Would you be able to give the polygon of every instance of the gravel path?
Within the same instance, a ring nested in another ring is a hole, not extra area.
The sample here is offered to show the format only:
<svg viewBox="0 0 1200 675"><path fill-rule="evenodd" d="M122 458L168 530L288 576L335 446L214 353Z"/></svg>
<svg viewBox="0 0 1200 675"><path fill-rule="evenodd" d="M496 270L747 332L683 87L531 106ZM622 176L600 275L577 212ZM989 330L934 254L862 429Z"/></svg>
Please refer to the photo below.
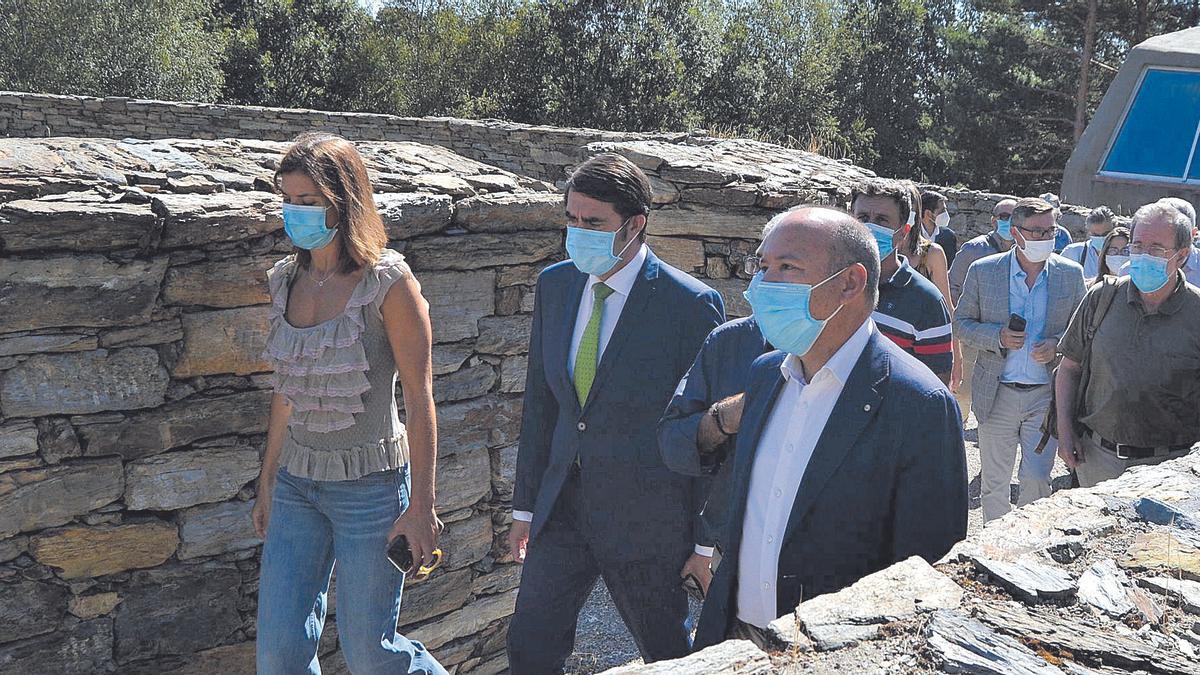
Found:
<svg viewBox="0 0 1200 675"><path fill-rule="evenodd" d="M624 664L641 662L637 650L602 581L597 584L580 615L577 631L575 652L567 664L567 673L591 674ZM966 428L967 469L970 478L969 493L968 533L973 533L982 526L982 516L979 498L980 492L980 460L975 419L970 415ZM1061 460L1056 460L1053 484L1055 491L1069 486L1069 474ZM694 622L698 616L699 606L693 603L692 618ZM1013 500L1016 498L1015 472L1014 468Z"/></svg>

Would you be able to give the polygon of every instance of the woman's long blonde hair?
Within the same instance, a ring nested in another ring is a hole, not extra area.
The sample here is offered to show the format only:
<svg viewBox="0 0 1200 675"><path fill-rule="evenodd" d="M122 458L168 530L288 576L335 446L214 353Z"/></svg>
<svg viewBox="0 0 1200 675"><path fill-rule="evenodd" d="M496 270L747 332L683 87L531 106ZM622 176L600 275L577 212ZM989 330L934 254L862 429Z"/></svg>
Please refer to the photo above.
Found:
<svg viewBox="0 0 1200 675"><path fill-rule="evenodd" d="M282 175L296 173L307 176L336 211L338 235L342 238L338 272L351 273L363 267L372 266L379 260L388 240L386 231L374 201L372 186L362 157L352 143L334 134L316 132L299 135L284 156L274 176L277 189ZM311 252L297 247L295 253L301 268L307 268L311 261Z"/></svg>

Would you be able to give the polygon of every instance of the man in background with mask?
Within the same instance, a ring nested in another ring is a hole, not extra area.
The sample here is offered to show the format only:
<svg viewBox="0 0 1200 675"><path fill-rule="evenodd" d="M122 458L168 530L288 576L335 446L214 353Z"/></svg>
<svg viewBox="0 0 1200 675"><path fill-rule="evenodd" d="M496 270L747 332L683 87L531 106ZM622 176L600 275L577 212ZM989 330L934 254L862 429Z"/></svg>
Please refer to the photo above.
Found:
<svg viewBox="0 0 1200 675"><path fill-rule="evenodd" d="M1013 237L1011 233L1011 215L1016 203L1016 199L1002 199L992 208L991 232L973 238L963 245L950 268L949 275L950 289L955 305L959 300L968 269L977 260L996 253L1007 252L1013 246Z"/></svg>
<svg viewBox="0 0 1200 675"><path fill-rule="evenodd" d="M543 270L537 281L513 502L513 524L507 540L514 559L524 564L516 608L508 631L508 655L513 673L560 673L573 648L578 614L599 577L603 579L645 662L675 658L689 653L688 602L679 575L700 537L696 516L705 494L698 480L676 475L664 466L656 443L656 422L708 333L725 319L719 293L659 260L643 242L651 203L650 181L638 167L620 155L602 154L577 167L565 186L566 248L571 259Z"/></svg>
<svg viewBox="0 0 1200 675"><path fill-rule="evenodd" d="M916 554L935 562L965 535L967 504L965 458L960 415L954 398L929 370L878 331L870 317L878 295L879 260L871 232L844 211L813 206L791 211L768 232L753 265L758 268L746 294L765 339L778 350L763 355L752 364L733 457L728 542L703 608L696 639L698 649L733 637L764 644L767 625L808 599L844 588L862 577ZM696 464L709 464L715 459L698 455ZM722 444L711 452L728 451Z"/></svg>
<svg viewBox="0 0 1200 675"><path fill-rule="evenodd" d="M1065 226L1060 224L1061 216L1061 201L1057 195L1053 193L1044 193L1038 197L1052 206L1056 232L1055 239L1054 252L1060 254L1074 241L1070 232Z"/></svg>
<svg viewBox="0 0 1200 675"><path fill-rule="evenodd" d="M951 321L947 305L934 284L912 268L896 248L914 226L919 208L919 193L909 181L871 179L855 187L851 195L851 212L871 233L876 242L881 262L879 281L878 306L872 316L880 332L923 363L945 383L949 384L953 363Z"/></svg>
<svg viewBox="0 0 1200 675"><path fill-rule="evenodd" d="M1133 217L1128 276L1118 278L1115 294L1100 284L1089 290L1058 346L1063 358L1056 376L1058 452L1068 466L1076 470L1082 488L1122 475L1129 466L1158 463L1184 455L1200 438L1200 290L1185 281L1181 268L1192 247L1192 226L1187 217L1168 204L1158 202L1140 207ZM1089 340L1089 329L1098 311L1103 318ZM1082 385L1082 406L1078 413L1072 406ZM1090 348L1088 373L1080 365Z"/></svg>
<svg viewBox="0 0 1200 675"><path fill-rule="evenodd" d="M1096 279L1102 272L1108 274L1108 270L1099 270L1099 258L1107 235L1114 229L1116 222L1116 215L1106 206L1098 206L1089 213L1085 220L1088 235L1087 240L1069 244L1063 251L1061 255L1079 264L1083 267L1085 279L1089 282Z"/></svg>
<svg viewBox="0 0 1200 675"><path fill-rule="evenodd" d="M985 522L1001 517L1010 510L1010 483L1018 445L1021 449L1019 507L1051 494L1050 478L1055 456L1053 443L1039 455L1034 452L1042 436L1040 428L1050 404L1053 368L1057 344L1085 292L1083 270L1077 263L1053 254L1055 231L1053 207L1040 199L1021 199L1011 213L1011 230L1016 244L1009 252L985 257L970 267L954 316L956 338L979 353L972 379L972 408L976 418L981 459L981 501Z"/></svg>

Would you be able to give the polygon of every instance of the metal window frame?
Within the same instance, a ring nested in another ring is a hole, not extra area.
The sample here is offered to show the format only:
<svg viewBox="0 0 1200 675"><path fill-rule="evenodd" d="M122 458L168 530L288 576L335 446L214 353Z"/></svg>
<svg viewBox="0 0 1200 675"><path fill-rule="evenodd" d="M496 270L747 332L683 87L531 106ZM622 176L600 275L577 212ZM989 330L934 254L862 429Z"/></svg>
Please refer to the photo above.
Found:
<svg viewBox="0 0 1200 675"><path fill-rule="evenodd" d="M1181 176L1176 177L1172 176L1105 170L1108 160L1126 122L1133 105L1142 88L1147 73L1153 70L1168 72L1182 72L1200 75L1200 69L1177 66L1159 65L1145 65L1139 75L1138 79L1127 100L1119 122L1110 136L1096 175L1113 178L1158 183L1185 185L1200 185L1200 178L1187 178L1197 158L1197 149L1200 144L1200 120L1198 120L1189 154Z"/></svg>

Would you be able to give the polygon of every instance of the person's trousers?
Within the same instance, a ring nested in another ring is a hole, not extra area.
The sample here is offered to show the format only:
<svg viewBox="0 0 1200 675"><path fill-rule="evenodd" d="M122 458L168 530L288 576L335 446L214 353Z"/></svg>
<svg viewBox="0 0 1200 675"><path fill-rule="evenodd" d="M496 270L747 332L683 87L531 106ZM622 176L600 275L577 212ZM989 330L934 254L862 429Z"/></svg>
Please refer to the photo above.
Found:
<svg viewBox="0 0 1200 675"><path fill-rule="evenodd" d="M513 675L538 675L563 672L565 662L572 653L579 614L598 578L603 578L616 607L646 662L684 657L691 651L687 596L681 586L680 571L687 557L686 552L676 560L638 559L621 560L605 553L607 549L587 522L597 520L597 513L587 514L586 508L611 509L620 507L611 503L587 504L580 487L578 471L573 471L563 488L547 522L528 547L514 614L509 627L508 642L509 665ZM635 540L639 533L627 532L622 535Z"/></svg>
<svg viewBox="0 0 1200 675"><path fill-rule="evenodd" d="M1151 465L1178 458L1188 454L1190 450L1186 449L1150 457L1135 459L1119 459L1114 451L1102 447L1092 434L1086 432L1077 440L1083 449L1084 460L1078 464L1076 471L1079 479L1080 487L1092 487L1101 482L1118 477L1129 467L1143 465Z"/></svg>
<svg viewBox="0 0 1200 675"><path fill-rule="evenodd" d="M407 466L399 470L379 472L349 481L317 481L294 476L281 469L277 476L260 571L256 654L258 674L320 673L317 651L325 620L328 587L334 563L338 565L336 618L338 622L340 646L350 671L355 674L412 673L439 675L447 672L420 642L411 641L396 632L404 577L386 557L387 534L396 518L407 508L409 495Z"/></svg>
<svg viewBox="0 0 1200 675"><path fill-rule="evenodd" d="M1056 455L1057 443L1052 437L1040 455L1034 452L1043 435L1040 428L1050 404L1051 388L1049 384L1026 390L1017 389L1001 384L994 403L985 420L979 420L978 433L981 462L981 502L985 522L1001 517L1010 511L1010 486L1018 445L1021 450L1021 461L1018 473L1020 491L1017 505L1022 506L1051 494L1050 477Z"/></svg>

